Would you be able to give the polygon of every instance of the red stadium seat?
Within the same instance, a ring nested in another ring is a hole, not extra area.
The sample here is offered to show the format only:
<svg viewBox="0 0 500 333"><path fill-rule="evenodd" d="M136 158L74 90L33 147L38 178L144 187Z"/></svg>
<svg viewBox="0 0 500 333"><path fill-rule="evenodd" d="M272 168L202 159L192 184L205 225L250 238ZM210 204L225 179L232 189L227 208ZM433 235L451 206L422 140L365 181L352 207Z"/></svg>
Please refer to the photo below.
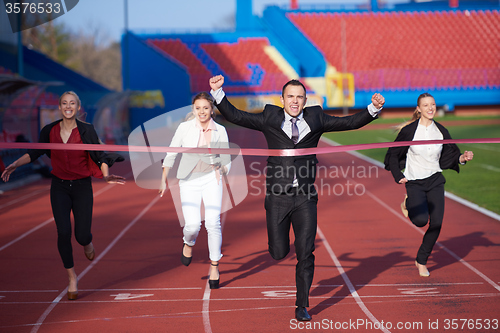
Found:
<svg viewBox="0 0 500 333"><path fill-rule="evenodd" d="M206 89L206 83L211 76L211 73L191 51L185 43L178 39L151 39L146 41L150 45L155 47L165 54L173 58L186 67L191 78L191 87L192 91L201 91Z"/></svg>
<svg viewBox="0 0 500 333"><path fill-rule="evenodd" d="M201 48L219 65L222 70L232 82L244 82L243 88L250 86L246 91L266 91L280 92L282 86L288 79L281 71L268 55L264 52L264 48L270 44L267 38L241 38L235 43L205 43L201 44ZM252 81L253 70L248 66L253 66L258 65L263 72L262 76L262 80L258 86L256 81ZM236 92L245 93L244 89ZM281 78L277 80L273 79L277 76Z"/></svg>
<svg viewBox="0 0 500 333"><path fill-rule="evenodd" d="M343 68L342 58L341 21L345 22L346 32L347 70L356 74L356 89L372 90L381 86L398 89L432 87L441 88L462 86L471 87L498 85L500 57L500 12L496 11L484 11L400 12L350 13L319 15L306 15L302 13L289 13L288 17L324 55L327 61L338 69ZM460 70L467 70L466 79L458 80ZM376 79L375 70L382 70L384 74ZM406 70L406 75L395 74Z"/></svg>

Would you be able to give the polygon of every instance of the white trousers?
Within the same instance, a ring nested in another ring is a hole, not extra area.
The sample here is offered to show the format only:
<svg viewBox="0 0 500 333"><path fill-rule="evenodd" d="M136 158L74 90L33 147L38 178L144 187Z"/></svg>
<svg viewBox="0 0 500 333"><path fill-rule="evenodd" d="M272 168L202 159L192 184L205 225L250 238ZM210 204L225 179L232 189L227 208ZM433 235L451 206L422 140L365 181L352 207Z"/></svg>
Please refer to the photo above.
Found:
<svg viewBox="0 0 500 333"><path fill-rule="evenodd" d="M188 180L179 180L181 202L185 223L183 230L183 236L184 243L190 246L194 246L201 227L202 216L201 215L201 203L203 199L205 210L204 214L205 220L205 227L207 231L208 239L209 257L211 261L219 261L222 256L221 252L222 238L220 218L222 198L222 179L217 184L216 173L213 171L205 175L197 177L192 175Z"/></svg>

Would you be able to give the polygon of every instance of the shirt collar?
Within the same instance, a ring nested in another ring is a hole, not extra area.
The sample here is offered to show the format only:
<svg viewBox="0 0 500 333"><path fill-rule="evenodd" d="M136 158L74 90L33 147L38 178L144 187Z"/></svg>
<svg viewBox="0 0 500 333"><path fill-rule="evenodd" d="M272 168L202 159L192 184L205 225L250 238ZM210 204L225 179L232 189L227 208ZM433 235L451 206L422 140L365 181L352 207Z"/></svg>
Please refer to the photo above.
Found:
<svg viewBox="0 0 500 333"><path fill-rule="evenodd" d="M436 124L435 126L435 122L436 121L432 120L432 123L427 127L421 124L419 120L418 123L418 127L431 129L437 128Z"/></svg>
<svg viewBox="0 0 500 333"><path fill-rule="evenodd" d="M207 130L216 130L216 126L215 123L212 118L211 118L208 125ZM195 118L195 125L198 129L203 130L201 124L197 118Z"/></svg>
<svg viewBox="0 0 500 333"><path fill-rule="evenodd" d="M293 117L288 114L284 109L283 111L285 115L285 120L286 122L290 121ZM295 118L299 121L303 119L304 112L303 111Z"/></svg>

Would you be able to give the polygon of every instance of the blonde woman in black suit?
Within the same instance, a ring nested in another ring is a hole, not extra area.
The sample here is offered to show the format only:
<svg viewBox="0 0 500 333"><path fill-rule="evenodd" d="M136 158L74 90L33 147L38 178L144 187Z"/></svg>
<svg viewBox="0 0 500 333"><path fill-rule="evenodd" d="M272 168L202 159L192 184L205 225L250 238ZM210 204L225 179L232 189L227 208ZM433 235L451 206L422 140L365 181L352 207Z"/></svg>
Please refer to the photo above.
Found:
<svg viewBox="0 0 500 333"><path fill-rule="evenodd" d="M444 189L445 179L441 172L445 169L452 169L459 172L459 166L473 159L473 151L465 151L462 155L456 144L433 144L431 145L419 145L396 147L389 148L385 158L385 169L390 170L397 184L405 184L407 193L401 207L404 216L409 217L413 224L420 228L429 225L417 254L415 264L421 277L430 277L426 264L440 233L444 212ZM417 102L417 107L413 115L412 120L402 126L395 141L412 141L452 139L446 128L433 120L436 113L436 104L433 96L428 93L419 95Z"/></svg>

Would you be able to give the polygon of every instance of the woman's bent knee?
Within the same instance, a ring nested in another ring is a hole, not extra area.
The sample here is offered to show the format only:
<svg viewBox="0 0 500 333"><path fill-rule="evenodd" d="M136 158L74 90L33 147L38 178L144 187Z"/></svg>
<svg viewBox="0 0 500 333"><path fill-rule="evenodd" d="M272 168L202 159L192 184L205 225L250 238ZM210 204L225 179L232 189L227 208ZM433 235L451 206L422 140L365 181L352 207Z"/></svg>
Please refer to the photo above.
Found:
<svg viewBox="0 0 500 333"><path fill-rule="evenodd" d="M416 217L410 217L410 219L415 226L420 227L420 228L426 226L428 222L428 216L418 216Z"/></svg>

